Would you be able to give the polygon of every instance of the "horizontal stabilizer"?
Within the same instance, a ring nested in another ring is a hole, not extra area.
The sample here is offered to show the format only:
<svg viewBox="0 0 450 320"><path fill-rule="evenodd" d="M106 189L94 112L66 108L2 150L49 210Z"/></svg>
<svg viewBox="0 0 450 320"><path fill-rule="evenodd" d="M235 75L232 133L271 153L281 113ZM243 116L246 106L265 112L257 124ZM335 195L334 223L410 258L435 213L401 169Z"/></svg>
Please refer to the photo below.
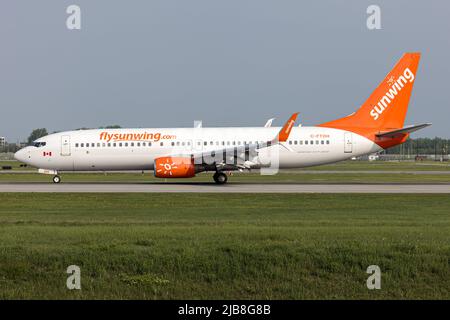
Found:
<svg viewBox="0 0 450 320"><path fill-rule="evenodd" d="M375 135L378 137L389 137L394 138L399 136L400 135L411 133L429 126L431 125L431 123L428 123L424 124L409 126L403 128L390 131L386 132L381 132Z"/></svg>

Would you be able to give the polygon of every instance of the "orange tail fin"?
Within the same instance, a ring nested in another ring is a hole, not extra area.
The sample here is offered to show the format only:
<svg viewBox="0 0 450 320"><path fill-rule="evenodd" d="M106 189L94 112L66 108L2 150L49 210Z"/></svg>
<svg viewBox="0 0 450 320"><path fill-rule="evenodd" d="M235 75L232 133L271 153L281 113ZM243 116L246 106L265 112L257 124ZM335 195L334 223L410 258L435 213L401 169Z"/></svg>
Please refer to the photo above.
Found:
<svg viewBox="0 0 450 320"><path fill-rule="evenodd" d="M404 123L413 86L420 58L420 53L406 53L389 73L365 102L357 111L349 116L322 124L318 126L348 130L365 136L375 141L378 132L402 128Z"/></svg>

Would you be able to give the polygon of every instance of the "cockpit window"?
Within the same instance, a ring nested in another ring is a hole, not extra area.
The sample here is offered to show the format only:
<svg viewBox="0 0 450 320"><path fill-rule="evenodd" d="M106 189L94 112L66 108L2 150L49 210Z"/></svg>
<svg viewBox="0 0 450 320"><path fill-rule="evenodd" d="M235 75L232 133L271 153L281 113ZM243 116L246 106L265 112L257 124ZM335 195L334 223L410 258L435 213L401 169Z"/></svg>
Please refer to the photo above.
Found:
<svg viewBox="0 0 450 320"><path fill-rule="evenodd" d="M46 145L46 142L35 142L34 141L33 146L38 147L36 148L42 147Z"/></svg>

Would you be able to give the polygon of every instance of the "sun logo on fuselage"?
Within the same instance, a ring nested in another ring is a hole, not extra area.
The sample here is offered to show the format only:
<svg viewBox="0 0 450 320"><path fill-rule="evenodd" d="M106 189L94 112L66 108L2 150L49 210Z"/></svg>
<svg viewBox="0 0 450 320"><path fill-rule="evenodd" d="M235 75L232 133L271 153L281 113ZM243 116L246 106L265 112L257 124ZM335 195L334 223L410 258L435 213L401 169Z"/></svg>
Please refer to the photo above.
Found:
<svg viewBox="0 0 450 320"><path fill-rule="evenodd" d="M170 174L168 175L173 176L172 169L176 169L178 168L175 164L175 162L171 163L170 164L169 159L166 159L166 163L160 163L159 166L163 168L156 169L158 173L163 172L164 175Z"/></svg>

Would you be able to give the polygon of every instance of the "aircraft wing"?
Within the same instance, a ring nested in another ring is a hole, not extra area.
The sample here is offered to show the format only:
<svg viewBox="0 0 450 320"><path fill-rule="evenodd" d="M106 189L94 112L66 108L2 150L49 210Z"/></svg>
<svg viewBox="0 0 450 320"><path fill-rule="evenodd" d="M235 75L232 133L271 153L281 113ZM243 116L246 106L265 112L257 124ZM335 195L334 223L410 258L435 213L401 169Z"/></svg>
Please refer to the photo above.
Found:
<svg viewBox="0 0 450 320"><path fill-rule="evenodd" d="M221 169L226 167L229 168L231 163L232 167L240 169L249 168L249 160L257 156L259 150L275 145L280 144L280 142L286 142L294 125L298 115L298 113L294 113L285 124L278 133L272 140L236 146L204 151L190 154L189 156L194 159L194 163L199 164L205 163L210 165L212 159L216 159L216 155L219 155L220 161L215 161L214 164L216 168ZM286 149L290 150L288 147L283 145Z"/></svg>

